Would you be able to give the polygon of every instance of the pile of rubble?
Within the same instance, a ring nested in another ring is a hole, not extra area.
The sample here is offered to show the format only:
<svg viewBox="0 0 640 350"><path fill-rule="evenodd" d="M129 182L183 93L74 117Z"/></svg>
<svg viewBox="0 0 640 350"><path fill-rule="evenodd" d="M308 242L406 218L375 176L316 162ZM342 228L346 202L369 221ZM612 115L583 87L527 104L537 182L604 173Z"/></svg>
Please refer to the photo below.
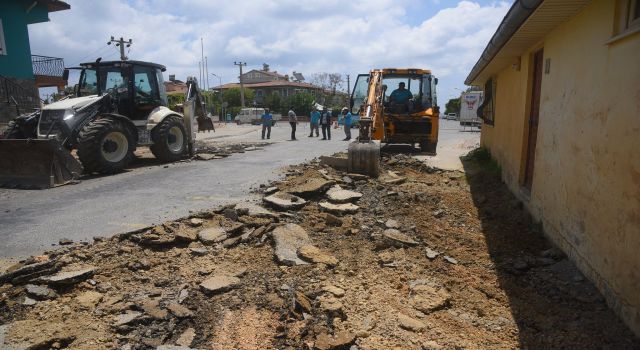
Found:
<svg viewBox="0 0 640 350"><path fill-rule="evenodd" d="M3 348L62 349L351 349L538 348L634 348L640 344L609 310L596 290L561 253L549 246L517 202L494 175L469 167L467 174L430 168L408 156L395 155L384 159L384 174L378 179L343 172L315 162L289 168L283 180L260 187L261 202L231 205L110 238L96 237L92 244L67 242L59 249L25 260L0 275L0 344Z"/></svg>
<svg viewBox="0 0 640 350"><path fill-rule="evenodd" d="M218 159L223 159L228 157L235 153L242 153L261 150L271 144L262 142L254 143L249 142L237 143L231 143L227 144L218 142L214 143L202 141L198 141L196 144L197 151L193 159L204 161Z"/></svg>

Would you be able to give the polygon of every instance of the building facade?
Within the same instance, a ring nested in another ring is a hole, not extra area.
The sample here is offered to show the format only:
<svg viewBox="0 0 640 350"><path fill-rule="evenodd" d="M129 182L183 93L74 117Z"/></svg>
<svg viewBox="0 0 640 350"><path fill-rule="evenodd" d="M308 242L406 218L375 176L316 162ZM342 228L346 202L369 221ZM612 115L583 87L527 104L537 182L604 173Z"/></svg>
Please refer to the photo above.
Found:
<svg viewBox="0 0 640 350"><path fill-rule="evenodd" d="M525 3L516 1L466 80L466 84L484 87L485 99L480 111L484 120L481 141L501 167L503 180L542 225L546 235L574 261L583 273L595 283L609 304L636 334L640 335L640 201L640 57L640 0L538 0Z"/></svg>
<svg viewBox="0 0 640 350"><path fill-rule="evenodd" d="M48 13L70 9L69 5L61 1L53 0L34 1L18 0L2 0L0 4L0 124L12 119L17 114L31 110L40 106L40 102L37 90L38 87L54 86L63 89L66 84L64 63L61 58L32 55L27 25L49 21Z"/></svg>

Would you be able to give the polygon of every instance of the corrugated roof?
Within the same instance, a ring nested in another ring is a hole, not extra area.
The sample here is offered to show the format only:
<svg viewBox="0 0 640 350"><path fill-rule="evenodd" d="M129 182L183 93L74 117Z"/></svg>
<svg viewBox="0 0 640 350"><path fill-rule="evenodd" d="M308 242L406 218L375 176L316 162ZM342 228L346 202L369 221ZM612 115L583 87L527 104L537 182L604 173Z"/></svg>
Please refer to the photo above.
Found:
<svg viewBox="0 0 640 350"><path fill-rule="evenodd" d="M321 89L323 88L308 83L296 82L284 81L279 80L275 81L256 83L245 83L243 84L245 88L275 87L300 87L310 89ZM213 87L211 88L217 90L222 89L227 89L236 87L240 87L240 83L228 83L220 86Z"/></svg>

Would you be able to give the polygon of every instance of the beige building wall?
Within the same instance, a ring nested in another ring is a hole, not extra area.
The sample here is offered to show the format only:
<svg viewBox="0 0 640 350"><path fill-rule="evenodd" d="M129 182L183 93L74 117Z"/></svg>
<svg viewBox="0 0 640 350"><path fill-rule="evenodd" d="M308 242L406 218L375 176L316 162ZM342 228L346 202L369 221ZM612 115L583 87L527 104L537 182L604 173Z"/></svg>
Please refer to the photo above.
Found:
<svg viewBox="0 0 640 350"><path fill-rule="evenodd" d="M636 333L640 335L640 32L612 42L615 13L615 0L594 0L575 17L550 32L541 43L522 55L520 72L511 67L497 74L496 109L495 126L483 126L481 144L488 148L501 166L505 182L526 204L535 218L542 222L545 232L580 268L596 284L611 306ZM549 72L542 75L540 115L532 189L529 195L522 188L526 148L530 94L531 54L540 48L544 48L544 60L549 59Z"/></svg>

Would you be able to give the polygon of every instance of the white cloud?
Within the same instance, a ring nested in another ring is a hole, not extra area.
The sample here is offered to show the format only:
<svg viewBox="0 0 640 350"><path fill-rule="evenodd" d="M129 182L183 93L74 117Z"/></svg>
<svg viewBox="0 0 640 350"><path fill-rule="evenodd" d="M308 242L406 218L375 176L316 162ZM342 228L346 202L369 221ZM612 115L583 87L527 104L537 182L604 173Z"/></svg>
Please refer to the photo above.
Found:
<svg viewBox="0 0 640 350"><path fill-rule="evenodd" d="M71 10L50 14L51 22L29 26L33 53L64 58L68 67L102 56L104 60L118 58L118 50L105 44L111 35L134 39L129 56L133 59L153 61L166 65L168 72L181 78L197 74L200 57L200 38L203 38L210 71L222 76L225 82L237 79L237 69L232 62L240 60L248 62L248 69L259 68L264 61L282 73L302 72L308 77L317 72L340 72L354 76L375 67L418 67L431 69L440 79L440 96L448 98L458 94L454 87L462 88L464 79L509 7L504 1L485 5L472 1L433 1L433 5L442 10L423 18L413 10L416 0L354 0L349 2L337 1L288 0L276 1L265 0L243 1L177 0L169 2L158 0L128 0L93 1L69 0Z"/></svg>

